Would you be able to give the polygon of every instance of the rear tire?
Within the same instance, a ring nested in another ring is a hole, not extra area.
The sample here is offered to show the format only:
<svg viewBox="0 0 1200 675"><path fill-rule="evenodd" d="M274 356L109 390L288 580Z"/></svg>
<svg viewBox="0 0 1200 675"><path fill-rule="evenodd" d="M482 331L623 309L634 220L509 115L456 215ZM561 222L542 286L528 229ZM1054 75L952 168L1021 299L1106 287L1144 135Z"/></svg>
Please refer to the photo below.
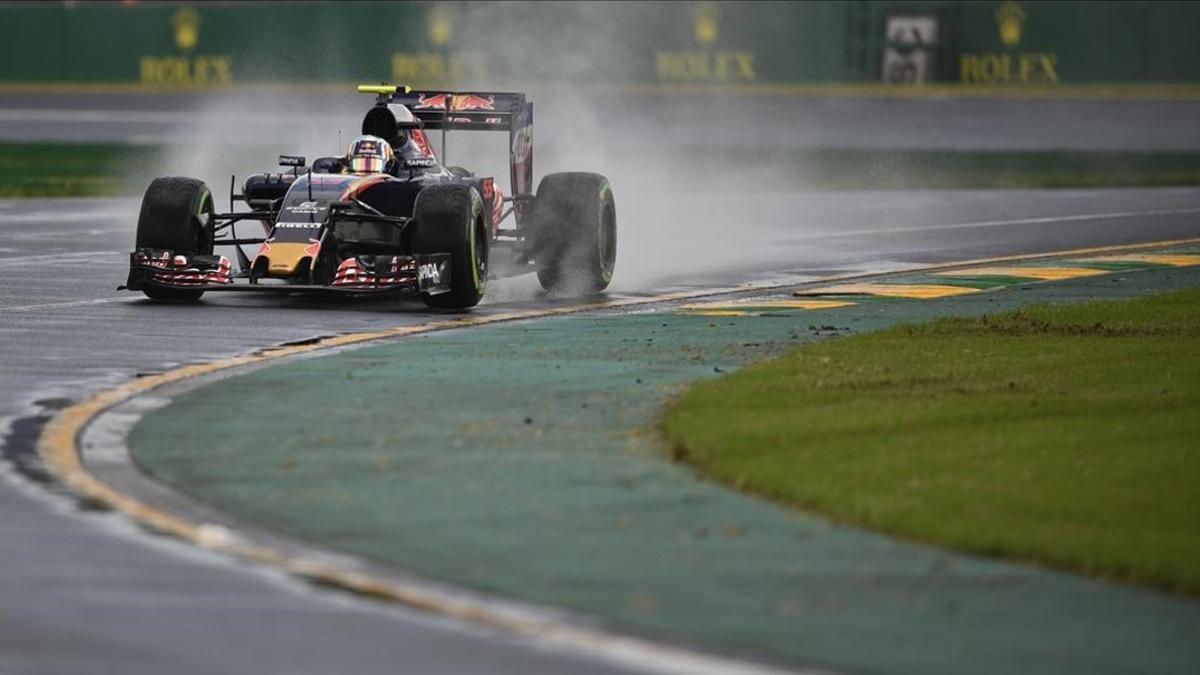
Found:
<svg viewBox="0 0 1200 675"><path fill-rule="evenodd" d="M609 182L603 175L581 172L566 172L546 175L539 184L534 207L534 259L540 284L545 290L581 294L595 293L604 290L610 284L615 263L617 241L615 203Z"/></svg>
<svg viewBox="0 0 1200 675"><path fill-rule="evenodd" d="M423 293L421 297L428 307L442 309L465 309L477 305L485 293L488 272L489 236L485 223L482 198L477 190L466 184L429 185L418 194L414 209L416 230L413 240L413 251L418 254L451 253L450 292L434 295Z"/></svg>
<svg viewBox="0 0 1200 675"><path fill-rule="evenodd" d="M194 178L176 177L164 177L153 180L145 192L137 225L136 248L166 249L184 255L211 255L213 251L213 221L214 205L211 192L203 182ZM177 289L146 286L141 289L146 296L156 301L181 302L196 302L203 294L203 290Z"/></svg>

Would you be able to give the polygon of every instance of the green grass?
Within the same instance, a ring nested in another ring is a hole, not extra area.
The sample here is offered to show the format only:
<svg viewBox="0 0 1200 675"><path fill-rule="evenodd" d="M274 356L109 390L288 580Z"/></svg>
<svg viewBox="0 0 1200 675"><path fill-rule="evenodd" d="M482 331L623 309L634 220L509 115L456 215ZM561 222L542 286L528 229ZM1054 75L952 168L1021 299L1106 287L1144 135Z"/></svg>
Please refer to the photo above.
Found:
<svg viewBox="0 0 1200 675"><path fill-rule="evenodd" d="M145 185L134 186L128 176L147 172L160 153L159 147L109 144L0 143L0 197L50 197L95 196L138 193Z"/></svg>
<svg viewBox="0 0 1200 675"><path fill-rule="evenodd" d="M1132 301L1046 306L978 319L951 319L818 343L690 389L668 410L663 427L679 458L734 487L852 523L968 551L1029 561L1192 593L1200 591L1200 289Z"/></svg>
<svg viewBox="0 0 1200 675"><path fill-rule="evenodd" d="M841 149L721 150L701 147L678 149L667 157L700 180L731 173L737 175L739 188L758 185L774 189L902 189L1090 187L1200 185L1200 153L1061 152L857 150ZM157 170L156 161L165 153L162 147L110 144L0 143L0 197L88 196L121 194L138 195ZM272 160L271 148L256 149L239 146L229 153ZM645 148L629 149L628 156L644 155Z"/></svg>

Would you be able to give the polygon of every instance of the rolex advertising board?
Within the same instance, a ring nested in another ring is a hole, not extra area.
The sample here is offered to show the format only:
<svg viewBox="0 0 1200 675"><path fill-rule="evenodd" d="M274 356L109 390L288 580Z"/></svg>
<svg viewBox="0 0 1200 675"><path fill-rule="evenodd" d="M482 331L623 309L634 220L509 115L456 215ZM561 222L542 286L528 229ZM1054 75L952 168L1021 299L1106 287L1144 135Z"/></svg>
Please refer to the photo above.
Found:
<svg viewBox="0 0 1200 675"><path fill-rule="evenodd" d="M884 83L892 85L953 84L968 87L1012 87L1099 83L1200 83L1200 43L1194 36L1200 21L1200 3L1008 0L977 2L924 1L879 3L821 2L705 2L578 3L362 2L0 2L0 84L78 83L165 88L204 88L273 83L340 84L363 81L400 81L419 86L493 86L541 83L729 88Z"/></svg>

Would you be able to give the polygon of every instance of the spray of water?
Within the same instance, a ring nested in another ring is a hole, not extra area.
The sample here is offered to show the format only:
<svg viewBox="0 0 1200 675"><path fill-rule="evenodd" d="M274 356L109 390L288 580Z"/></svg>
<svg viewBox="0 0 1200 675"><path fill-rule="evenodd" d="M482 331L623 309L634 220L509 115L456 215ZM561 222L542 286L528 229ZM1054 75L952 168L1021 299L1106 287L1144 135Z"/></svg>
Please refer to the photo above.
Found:
<svg viewBox="0 0 1200 675"><path fill-rule="evenodd" d="M619 243L613 291L649 291L669 282L703 283L708 272L753 266L756 259L768 260L772 254L768 232L752 214L772 208L769 196L773 190L800 188L789 176L725 157L732 148L787 145L789 139L746 130L743 120L762 116L762 103L719 94L666 95L650 91L634 93L616 83L634 80L636 73L613 71L611 84L577 84L571 79L531 86L505 81L457 82L450 85L460 89L525 90L535 103L535 179L555 171L594 171L610 178L617 204ZM209 182L221 204L228 204L229 176L272 170L276 154L304 154L311 157L345 152L341 144L356 135L371 98L348 89L343 93L296 93L281 88L263 92L238 92L207 96L197 108L194 121L174 131L160 174L196 176ZM529 63L535 71L538 59L549 53L571 55L556 67L557 72L582 72L592 61L627 47L622 30L603 3L580 3L558 8L552 26L513 22L503 5L480 3L464 6L455 33L465 45L487 40L509 63ZM447 161L508 183L507 140L503 134L451 132Z"/></svg>

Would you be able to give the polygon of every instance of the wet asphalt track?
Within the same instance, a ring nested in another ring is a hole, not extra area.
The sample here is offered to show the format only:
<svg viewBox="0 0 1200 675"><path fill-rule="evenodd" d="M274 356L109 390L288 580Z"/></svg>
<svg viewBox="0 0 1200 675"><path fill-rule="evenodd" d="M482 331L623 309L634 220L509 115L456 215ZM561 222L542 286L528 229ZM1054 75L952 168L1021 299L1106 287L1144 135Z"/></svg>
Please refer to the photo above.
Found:
<svg viewBox="0 0 1200 675"><path fill-rule="evenodd" d="M888 96L656 95L556 88L528 91L538 109L538 139L563 139L599 123L594 141L636 147L644 143L746 148L830 147L866 149L1200 151L1200 100L1184 98L1137 99L1129 98L1009 96L999 98L934 96L909 98ZM316 93L276 88L272 90L193 93L0 92L0 141L42 141L174 143L196 129L227 142L259 142L268 137L315 137L333 139L330 129L356 130L362 114L364 97L327 91ZM551 149L539 142L539 155Z"/></svg>
<svg viewBox="0 0 1200 675"><path fill-rule="evenodd" d="M137 209L136 199L0 201L0 419L12 428L5 445L6 456L26 471L4 467L0 474L0 673L435 672L613 672L608 664L544 651L532 645L407 610L318 589L253 566L236 563L137 530L114 515L92 511L38 483L36 465L28 463L36 417L61 404L142 373L320 335L420 322L430 318L419 303L384 301L333 303L293 298L211 294L198 306L158 306L114 288L122 282ZM996 192L992 191L816 193L753 195L735 207L745 223L738 231L692 242L688 255L705 273L648 273L658 243L652 235L625 235L615 295L652 294L663 290L859 270L890 270L909 264L1200 236L1200 189ZM529 276L495 283L481 313L570 302L539 297ZM677 218L700 218L727 204L695 199ZM737 259L715 254L736 241L743 243Z"/></svg>

